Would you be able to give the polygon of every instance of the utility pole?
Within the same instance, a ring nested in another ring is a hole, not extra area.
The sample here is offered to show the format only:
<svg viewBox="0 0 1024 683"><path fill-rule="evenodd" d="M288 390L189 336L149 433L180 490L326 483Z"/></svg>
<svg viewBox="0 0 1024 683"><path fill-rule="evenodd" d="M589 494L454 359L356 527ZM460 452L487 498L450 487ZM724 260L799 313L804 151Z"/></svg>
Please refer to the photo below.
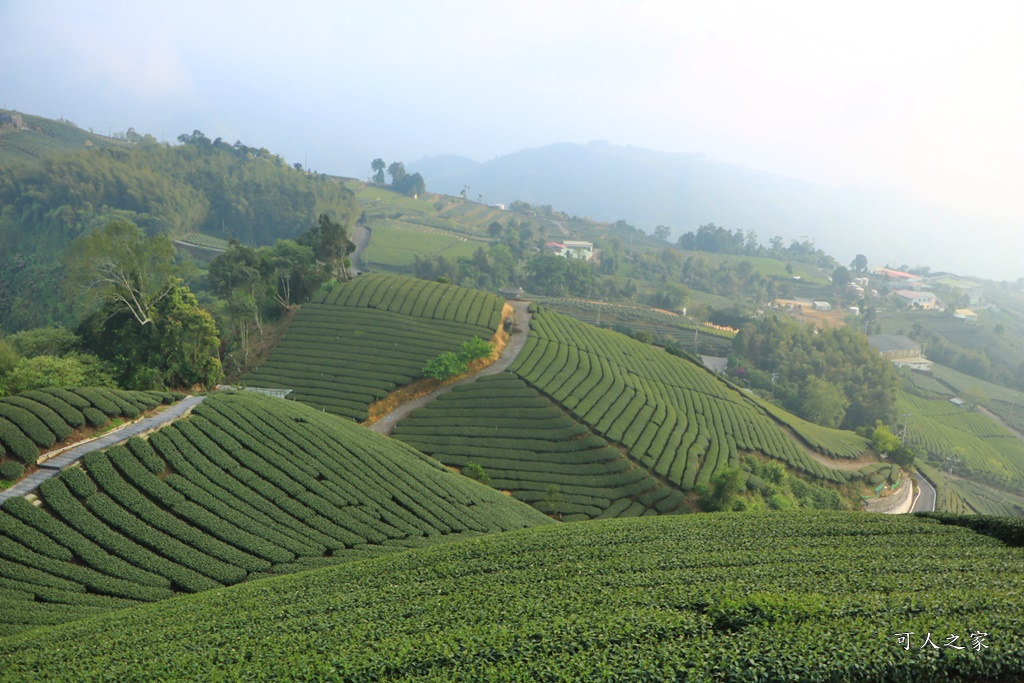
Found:
<svg viewBox="0 0 1024 683"><path fill-rule="evenodd" d="M905 413L901 415L902 421L902 428L900 433L901 441L901 447L905 447L905 440L909 422L909 418L911 417L911 413Z"/></svg>
<svg viewBox="0 0 1024 683"><path fill-rule="evenodd" d="M774 395L775 385L777 379L777 375L778 375L777 371L773 370L771 377L772 387L772 399L774 399Z"/></svg>

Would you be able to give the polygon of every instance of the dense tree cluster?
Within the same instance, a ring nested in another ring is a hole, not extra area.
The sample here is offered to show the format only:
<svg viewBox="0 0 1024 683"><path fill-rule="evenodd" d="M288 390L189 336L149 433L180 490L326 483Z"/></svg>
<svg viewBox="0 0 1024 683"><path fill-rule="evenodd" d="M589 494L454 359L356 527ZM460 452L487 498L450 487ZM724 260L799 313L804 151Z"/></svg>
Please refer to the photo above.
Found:
<svg viewBox="0 0 1024 683"><path fill-rule="evenodd" d="M738 229L734 232L711 223L699 227L696 232L691 231L681 234L676 243L681 249L740 255L762 256L801 261L827 266L833 265L833 259L820 249L816 248L813 240L805 237L801 240L792 240L788 248L780 236L773 237L767 246L761 244L756 233L751 230L743 231Z"/></svg>
<svg viewBox="0 0 1024 683"><path fill-rule="evenodd" d="M174 249L165 235L147 237L139 227L121 218L75 240L65 258L67 299L74 300L83 316L78 329L83 348L104 361L105 367L122 388L143 389L174 387L209 386L221 381L222 375L218 353L220 340L213 316L199 306L194 296L180 278L181 271L174 263ZM54 346L60 337L36 332L13 336L17 344L38 349ZM34 368L37 372L65 373L58 385L72 384L73 368L52 363L48 366Z"/></svg>
<svg viewBox="0 0 1024 683"><path fill-rule="evenodd" d="M0 326L13 330L71 321L71 309L60 304L53 285L62 272L55 265L69 243L120 218L140 226L147 235L176 235L199 231L256 245L272 243L276 238L294 238L325 212L337 216L342 223L359 212L354 196L337 181L297 170L269 151L207 138L199 131L179 137L179 146L159 145L143 136L127 147L79 150L47 156L35 166L0 169Z"/></svg>
<svg viewBox="0 0 1024 683"><path fill-rule="evenodd" d="M898 375L891 364L870 347L865 336L852 327L820 331L782 316L769 316L744 326L734 340L730 366L733 374L753 387L768 392L787 409L811 421L828 426L841 426L849 429L874 425L877 420L891 422L898 383Z"/></svg>
<svg viewBox="0 0 1024 683"><path fill-rule="evenodd" d="M112 374L114 368L95 355L86 352L81 337L63 327L30 329L0 339L0 396L16 394L24 391L55 386L91 386L116 387Z"/></svg>
<svg viewBox="0 0 1024 683"><path fill-rule="evenodd" d="M278 240L274 245L254 248L232 239L227 249L210 263L207 280L210 289L220 300L232 333L231 341L238 347L243 365L248 362L250 332L254 329L262 336L264 320L305 301L328 280L349 278L349 257L355 246L349 237L352 225L340 223L323 213L314 226L294 240Z"/></svg>
<svg viewBox="0 0 1024 683"><path fill-rule="evenodd" d="M394 162L386 167L387 173L391 178L391 187L396 191L409 196L417 197L425 194L425 181L418 172L409 174L406 170L403 162ZM371 164L373 182L384 185L385 162L379 158L375 158Z"/></svg>

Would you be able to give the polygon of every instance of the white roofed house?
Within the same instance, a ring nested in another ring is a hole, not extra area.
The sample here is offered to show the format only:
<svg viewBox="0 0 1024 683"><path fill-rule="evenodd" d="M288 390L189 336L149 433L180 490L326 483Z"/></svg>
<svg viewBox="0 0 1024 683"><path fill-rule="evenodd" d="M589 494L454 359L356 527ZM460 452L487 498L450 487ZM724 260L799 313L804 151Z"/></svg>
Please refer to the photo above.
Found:
<svg viewBox="0 0 1024 683"><path fill-rule="evenodd" d="M908 367L912 369L927 372L931 372L933 363L923 355L923 348L921 344L911 338L900 335L872 335L868 337L870 346L878 351L882 357L888 359L898 367Z"/></svg>
<svg viewBox="0 0 1024 683"><path fill-rule="evenodd" d="M589 260L593 257L594 253L593 243L588 241L574 241L566 240L562 242L567 251L567 257L585 260Z"/></svg>
<svg viewBox="0 0 1024 683"><path fill-rule="evenodd" d="M937 298L935 294L927 291L911 290L896 290L893 293L907 302L913 307L928 310L934 309L937 304Z"/></svg>

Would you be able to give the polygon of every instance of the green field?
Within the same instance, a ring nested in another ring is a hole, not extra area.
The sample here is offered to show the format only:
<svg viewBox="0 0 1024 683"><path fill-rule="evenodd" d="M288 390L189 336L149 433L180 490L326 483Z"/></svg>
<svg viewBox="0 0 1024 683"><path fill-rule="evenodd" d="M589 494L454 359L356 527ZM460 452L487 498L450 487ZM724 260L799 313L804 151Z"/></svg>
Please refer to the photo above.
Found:
<svg viewBox="0 0 1024 683"><path fill-rule="evenodd" d="M511 372L482 377L472 384L458 386L426 407L417 410L397 424L393 435L447 465L463 468L471 462L481 466L495 488L510 491L513 496L568 521L605 517L626 517L669 512L679 508L684 497L677 488L664 485L573 419Z"/></svg>
<svg viewBox="0 0 1024 683"><path fill-rule="evenodd" d="M736 264L745 261L749 262L755 271L766 277L787 280L791 280L795 277L799 277L800 281L794 281L794 286L829 286L829 279L811 264L794 261L789 263L792 269L792 275L786 270L787 262L773 258L730 254L721 254L699 251L677 250L684 260L688 258L699 258L716 267L724 263ZM798 288L795 293L800 296Z"/></svg>
<svg viewBox="0 0 1024 683"><path fill-rule="evenodd" d="M471 257L478 247L487 244L479 241L472 241L464 235L441 229L428 227L401 220L394 219L372 225L372 237L369 245L362 255L359 266L366 270L379 270L410 271L416 257L425 258L441 254L450 258Z"/></svg>
<svg viewBox="0 0 1024 683"><path fill-rule="evenodd" d="M290 389L289 398L359 421L367 420L369 405L396 388L423 377L422 368L431 359L444 352L458 350L461 344L475 336L489 341L499 328L503 303L497 296L455 286L391 275L370 274L340 285L325 297L301 307L282 341L275 347L265 363L242 379L249 386Z"/></svg>
<svg viewBox="0 0 1024 683"><path fill-rule="evenodd" d="M977 397L982 405L986 405L992 399L1024 405L1024 393L985 381L939 364L934 364L933 370L934 377L953 388L960 396Z"/></svg>
<svg viewBox="0 0 1024 683"><path fill-rule="evenodd" d="M797 514L676 516L554 525L472 539L140 606L86 620L0 639L1 681L167 680L468 681L1012 681L1024 670L1024 618L1018 597L1024 589L1024 561L1019 550L965 528L918 517L806 512Z"/></svg>
<svg viewBox="0 0 1024 683"><path fill-rule="evenodd" d="M612 331L599 329L539 307L533 317L526 346L509 369L565 408L575 418L609 441L626 446L632 458L672 484L688 491L730 466L739 466L739 451L756 451L775 458L814 477L837 483L846 483L851 475L826 466L812 458L751 400L697 365Z"/></svg>
<svg viewBox="0 0 1024 683"><path fill-rule="evenodd" d="M779 407L752 394L748 394L748 398L756 403L776 420L790 428L813 449L834 458L858 458L868 453L870 444L867 439L850 431L828 428L807 421L786 411Z"/></svg>
<svg viewBox="0 0 1024 683"><path fill-rule="evenodd" d="M542 514L487 487L458 476L401 443L299 404L252 393L220 393L209 396L191 415L149 436L85 456L82 467L72 467L40 486L38 507L19 497L6 501L0 512L0 634L74 620L137 604L217 588L272 574L296 571L439 542L464 535L500 531L549 522Z"/></svg>

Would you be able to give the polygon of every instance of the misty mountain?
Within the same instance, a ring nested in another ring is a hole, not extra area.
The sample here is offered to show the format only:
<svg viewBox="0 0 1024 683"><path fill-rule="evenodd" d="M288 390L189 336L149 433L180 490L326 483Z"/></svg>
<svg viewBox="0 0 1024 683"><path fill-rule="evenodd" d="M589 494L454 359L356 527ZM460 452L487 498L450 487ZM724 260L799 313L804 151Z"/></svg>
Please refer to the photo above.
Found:
<svg viewBox="0 0 1024 683"><path fill-rule="evenodd" d="M859 252L867 255L872 265L927 265L936 270L949 270L995 278L1015 279L1022 274L1013 250L978 238L979 221L921 202L889 188L832 187L710 160L701 155L669 153L603 143L579 144L561 143L502 156L484 163L453 155L427 157L409 165L409 170L422 173L430 191L457 194L468 185L467 198L507 204L516 199L535 204L548 204L567 213L609 221L624 219L649 233L658 225L671 226L673 238L709 222L731 229L754 230L764 243L777 234L787 241L808 237L844 264ZM983 230L1017 240L1023 227L984 221Z"/></svg>

